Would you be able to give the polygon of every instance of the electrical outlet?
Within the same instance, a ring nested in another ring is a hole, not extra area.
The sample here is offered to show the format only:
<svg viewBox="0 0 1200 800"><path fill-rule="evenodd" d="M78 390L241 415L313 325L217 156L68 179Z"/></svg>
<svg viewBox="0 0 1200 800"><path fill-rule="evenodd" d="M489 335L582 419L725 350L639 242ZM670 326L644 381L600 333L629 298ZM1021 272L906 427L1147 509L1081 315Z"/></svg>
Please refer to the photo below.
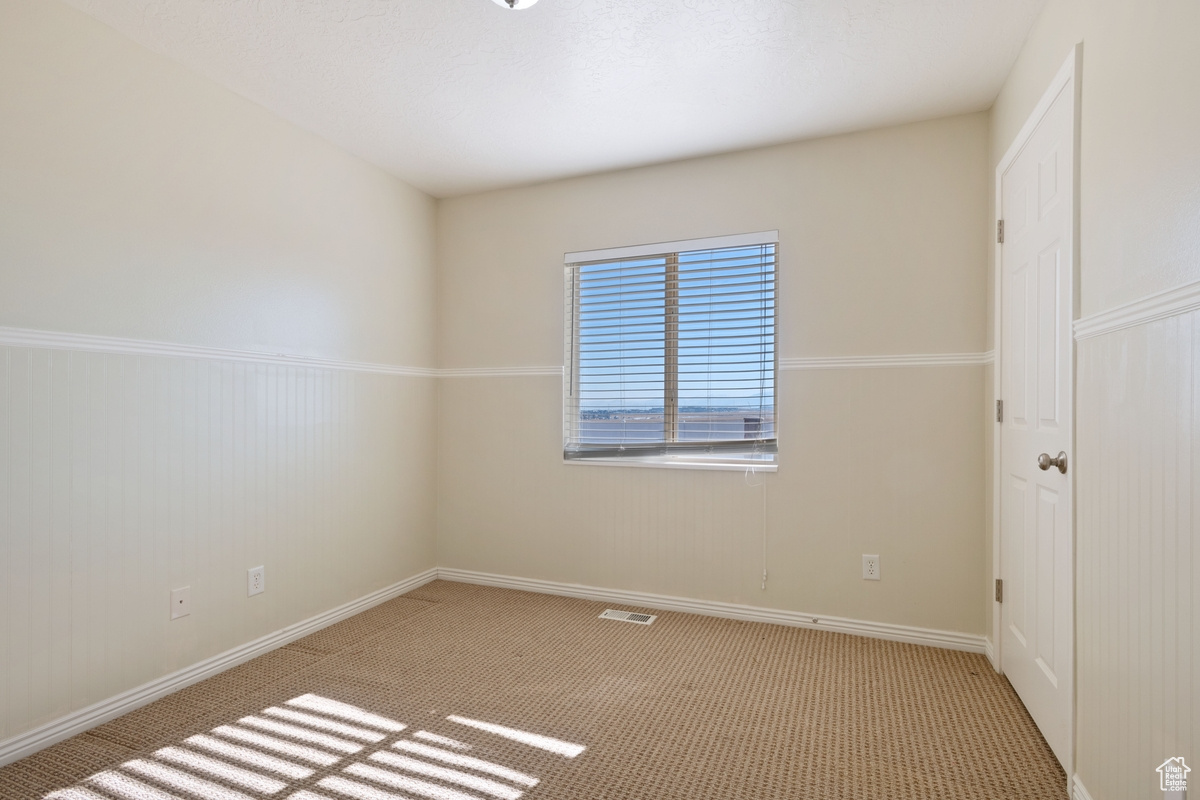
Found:
<svg viewBox="0 0 1200 800"><path fill-rule="evenodd" d="M265 566L258 566L248 570L248 596L253 596L261 593L265 591Z"/></svg>
<svg viewBox="0 0 1200 800"><path fill-rule="evenodd" d="M170 618L173 620L190 615L190 585L170 591Z"/></svg>
<svg viewBox="0 0 1200 800"><path fill-rule="evenodd" d="M880 580L880 555L870 555L864 554L862 557L863 580Z"/></svg>

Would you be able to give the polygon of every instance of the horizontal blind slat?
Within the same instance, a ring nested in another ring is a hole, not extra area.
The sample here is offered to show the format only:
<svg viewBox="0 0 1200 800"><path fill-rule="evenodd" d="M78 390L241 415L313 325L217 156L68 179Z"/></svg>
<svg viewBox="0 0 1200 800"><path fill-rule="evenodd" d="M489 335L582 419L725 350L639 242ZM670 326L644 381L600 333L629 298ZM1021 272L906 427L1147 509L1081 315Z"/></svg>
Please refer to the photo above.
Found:
<svg viewBox="0 0 1200 800"><path fill-rule="evenodd" d="M773 276L763 274L760 270L744 268L731 269L707 268L709 269L680 271L676 278L677 282L683 285L692 284L731 283L765 285L771 285L775 282ZM579 282L581 288L589 293L625 287L645 291L665 285L666 275L661 270L659 274L620 275L602 278L581 278Z"/></svg>
<svg viewBox="0 0 1200 800"><path fill-rule="evenodd" d="M590 330L593 326L602 327L599 323L614 322L619 324L606 326L616 328L634 325L662 325L663 314L615 314L605 311L601 317L599 312L592 312L592 316L585 311L578 314L579 324L586 327L581 330ZM746 300L734 303L711 303L707 314L736 314L752 309L737 309L728 306L746 304ZM774 311L774 302L767 303L755 303L755 310L761 312L762 317ZM705 315L689 310L680 312L680 316L694 316L701 320ZM681 308L691 308L700 304L680 304ZM710 306L721 306L724 310L713 310ZM759 315L753 319L760 319Z"/></svg>
<svg viewBox="0 0 1200 800"><path fill-rule="evenodd" d="M583 343L589 353L624 350L630 352L638 350L664 350L667 346L662 333L639 331L637 338L625 335L619 329L613 332L590 334ZM709 329L721 333L705 337L690 329L682 332L690 347L695 342L707 341L718 342L724 339L758 339L764 348L772 349L773 333L757 323L744 325L709 326Z"/></svg>
<svg viewBox="0 0 1200 800"><path fill-rule="evenodd" d="M738 256L726 251L696 251L680 254L679 265L681 271L694 269L717 264L752 266L763 264L773 266L775 257L772 246L760 248L737 248ZM665 269L667 253L656 256L636 257L624 259L584 262L571 262L566 265L578 269L581 275L589 276L604 275L618 276L640 270Z"/></svg>
<svg viewBox="0 0 1200 800"><path fill-rule="evenodd" d="M565 425L565 455L570 458L607 455L692 454L761 455L774 451L775 290L775 244L753 245L568 265L565 301L569 329L570 397L575 406ZM667 386L676 387L673 440L667 442ZM664 372L669 363L674 374L669 381Z"/></svg>

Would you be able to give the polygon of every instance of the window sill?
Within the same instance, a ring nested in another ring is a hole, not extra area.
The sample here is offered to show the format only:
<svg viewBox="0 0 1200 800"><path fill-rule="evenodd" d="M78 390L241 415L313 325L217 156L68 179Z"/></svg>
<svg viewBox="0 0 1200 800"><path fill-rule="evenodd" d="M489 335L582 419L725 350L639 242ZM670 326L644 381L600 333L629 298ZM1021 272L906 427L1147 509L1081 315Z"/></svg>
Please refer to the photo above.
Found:
<svg viewBox="0 0 1200 800"><path fill-rule="evenodd" d="M759 473L772 473L777 471L777 462L744 462L692 460L643 458L591 458L589 459L563 459L563 464L574 466L595 466L698 470L745 472L749 470Z"/></svg>

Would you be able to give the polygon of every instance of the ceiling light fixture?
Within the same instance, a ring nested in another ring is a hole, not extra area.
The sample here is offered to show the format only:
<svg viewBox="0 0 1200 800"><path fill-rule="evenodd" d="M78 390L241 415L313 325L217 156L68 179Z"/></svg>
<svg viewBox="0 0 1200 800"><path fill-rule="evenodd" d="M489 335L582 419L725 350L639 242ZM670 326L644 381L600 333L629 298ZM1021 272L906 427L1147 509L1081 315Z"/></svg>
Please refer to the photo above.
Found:
<svg viewBox="0 0 1200 800"><path fill-rule="evenodd" d="M528 8L535 4L538 0L493 0L496 4L509 9L518 10Z"/></svg>

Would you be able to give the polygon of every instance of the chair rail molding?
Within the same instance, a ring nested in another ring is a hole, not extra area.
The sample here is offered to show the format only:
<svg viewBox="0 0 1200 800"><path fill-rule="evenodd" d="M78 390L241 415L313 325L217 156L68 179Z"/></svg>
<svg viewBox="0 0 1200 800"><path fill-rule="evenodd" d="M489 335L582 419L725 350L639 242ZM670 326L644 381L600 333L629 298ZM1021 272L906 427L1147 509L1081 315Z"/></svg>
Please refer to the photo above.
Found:
<svg viewBox="0 0 1200 800"><path fill-rule="evenodd" d="M993 351L973 353L902 354L892 355L874 355L827 357L805 357L779 358L779 370L814 370L943 366L983 366L993 363Z"/></svg>
<svg viewBox="0 0 1200 800"><path fill-rule="evenodd" d="M1077 341L1086 339L1137 326L1200 309L1200 281L1196 281L1141 298L1079 319L1074 324L1074 334Z"/></svg>
<svg viewBox="0 0 1200 800"><path fill-rule="evenodd" d="M444 368L438 370L438 376L448 378L471 377L534 377L538 376L561 377L565 368L561 366L528 366L526 367L499 367L495 368L483 367L457 368Z"/></svg>
<svg viewBox="0 0 1200 800"><path fill-rule="evenodd" d="M412 377L455 378L490 377L562 377L564 368L560 365L532 366L434 368L347 361L303 355L219 348L88 334L4 327L0 327L0 346L94 352L111 354L227 361L387 374ZM891 368L939 366L983 366L993 363L993 351L970 353L898 354L880 355L794 357L778 359L778 368L783 371ZM1196 302L1200 306L1200 288Z"/></svg>
<svg viewBox="0 0 1200 800"><path fill-rule="evenodd" d="M414 377L438 377L439 371L432 368L345 361L311 356L229 349L86 334L0 327L0 346L104 353L109 354L227 361L375 373Z"/></svg>

